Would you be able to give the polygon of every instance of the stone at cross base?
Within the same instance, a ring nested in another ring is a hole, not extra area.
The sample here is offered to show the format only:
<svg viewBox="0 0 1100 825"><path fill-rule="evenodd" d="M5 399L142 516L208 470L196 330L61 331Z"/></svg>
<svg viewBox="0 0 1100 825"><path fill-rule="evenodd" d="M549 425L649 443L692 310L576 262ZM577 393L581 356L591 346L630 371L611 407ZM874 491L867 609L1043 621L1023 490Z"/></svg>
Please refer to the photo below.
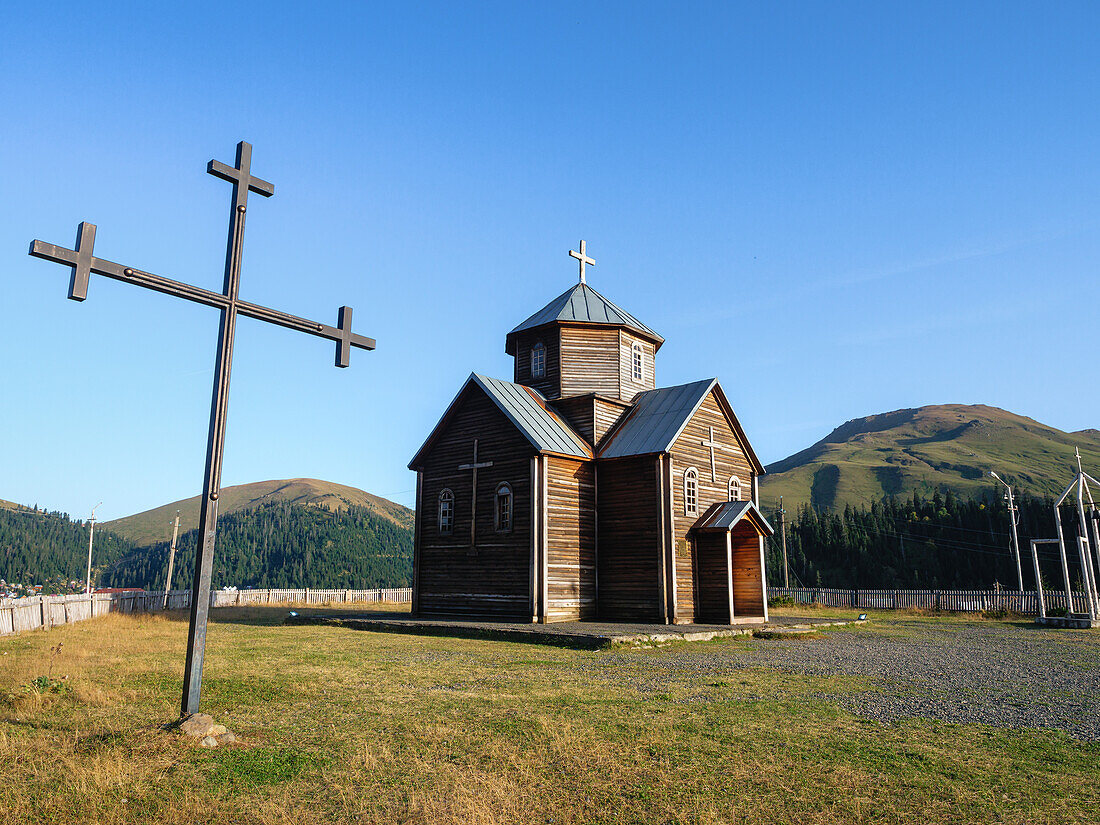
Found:
<svg viewBox="0 0 1100 825"><path fill-rule="evenodd" d="M224 726L216 723L210 715L198 713L187 716L180 722L179 727L180 732L193 738L200 740L200 746L211 748L232 743L237 741L235 735Z"/></svg>

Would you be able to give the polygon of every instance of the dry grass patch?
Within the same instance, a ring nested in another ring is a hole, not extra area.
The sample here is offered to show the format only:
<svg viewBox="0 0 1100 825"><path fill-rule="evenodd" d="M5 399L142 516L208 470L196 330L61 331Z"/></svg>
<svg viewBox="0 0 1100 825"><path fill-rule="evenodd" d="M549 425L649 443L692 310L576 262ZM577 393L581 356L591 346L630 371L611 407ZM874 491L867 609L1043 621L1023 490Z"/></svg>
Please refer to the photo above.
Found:
<svg viewBox="0 0 1100 825"><path fill-rule="evenodd" d="M914 721L885 725L861 720L819 697L867 686L852 677L794 677L760 667L733 666L723 651L750 651L760 641L732 639L652 650L580 651L493 641L382 634L315 626L281 626L287 608L219 609L209 630L204 709L239 734L241 745L209 752L157 728L177 714L186 629L185 616L119 616L0 640L0 696L18 695L49 666L49 649L62 642L53 673L66 675L66 692L0 704L0 810L19 823L76 822L434 823L747 822L1088 822L1100 793L1099 749L1061 736ZM857 630L836 632L891 633L885 618ZM687 668L669 668L670 657L686 657Z"/></svg>

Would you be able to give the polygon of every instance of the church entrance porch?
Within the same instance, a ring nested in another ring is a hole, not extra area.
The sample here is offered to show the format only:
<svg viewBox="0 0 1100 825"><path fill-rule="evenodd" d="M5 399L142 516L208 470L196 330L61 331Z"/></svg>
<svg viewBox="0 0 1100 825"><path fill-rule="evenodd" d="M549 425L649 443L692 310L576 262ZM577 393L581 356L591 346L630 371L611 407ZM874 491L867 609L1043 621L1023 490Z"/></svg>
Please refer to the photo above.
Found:
<svg viewBox="0 0 1100 825"><path fill-rule="evenodd" d="M772 529L752 502L731 501L712 505L696 523L688 534L695 547L695 607L697 619L704 624L765 623L768 618L763 543L764 537L772 534Z"/></svg>

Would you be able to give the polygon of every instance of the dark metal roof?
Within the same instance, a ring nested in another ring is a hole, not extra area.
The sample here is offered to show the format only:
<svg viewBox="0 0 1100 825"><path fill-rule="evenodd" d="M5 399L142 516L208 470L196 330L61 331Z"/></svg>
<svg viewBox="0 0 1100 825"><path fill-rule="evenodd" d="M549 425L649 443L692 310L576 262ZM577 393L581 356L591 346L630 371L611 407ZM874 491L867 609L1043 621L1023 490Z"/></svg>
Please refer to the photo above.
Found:
<svg viewBox="0 0 1100 825"><path fill-rule="evenodd" d="M717 383L715 378L673 387L650 390L638 395L624 423L611 436L611 440L601 449L600 458L616 458L667 452L673 444L706 396Z"/></svg>
<svg viewBox="0 0 1100 825"><path fill-rule="evenodd" d="M658 342L663 344L663 338L636 318L619 307L585 283L579 283L553 300L543 308L514 328L509 335L556 321L606 324L626 327Z"/></svg>
<svg viewBox="0 0 1100 825"><path fill-rule="evenodd" d="M531 388L475 374L471 374L408 466L414 470L421 466L422 459L455 410L459 400L471 384L478 386L488 396L539 452L548 452L589 459L593 458L592 450L581 436L575 433L568 424L549 408L544 397Z"/></svg>
<svg viewBox="0 0 1100 825"><path fill-rule="evenodd" d="M750 501L731 501L713 504L697 521L691 529L696 530L730 530L748 515L766 535L770 536L774 534L774 530L754 503Z"/></svg>
<svg viewBox="0 0 1100 825"><path fill-rule="evenodd" d="M484 376L473 374L470 379L479 385L505 414L540 452L549 452L584 458L592 458L592 452L582 437L574 432L570 426L547 406L545 398L532 388Z"/></svg>

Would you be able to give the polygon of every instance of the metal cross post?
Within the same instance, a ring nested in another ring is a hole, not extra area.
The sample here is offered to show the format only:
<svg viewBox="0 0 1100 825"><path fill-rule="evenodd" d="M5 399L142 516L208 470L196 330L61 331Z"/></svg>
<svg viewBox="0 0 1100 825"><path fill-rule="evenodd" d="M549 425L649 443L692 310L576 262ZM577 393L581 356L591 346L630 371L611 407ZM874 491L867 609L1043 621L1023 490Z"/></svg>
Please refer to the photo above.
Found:
<svg viewBox="0 0 1100 825"><path fill-rule="evenodd" d="M473 439L473 461L470 463L459 465L458 469L462 471L468 470L472 471L471 527L470 528L470 547L476 547L476 511L477 489L477 471L480 469L488 468L493 466L493 462L478 462L478 439Z"/></svg>
<svg viewBox="0 0 1100 825"><path fill-rule="evenodd" d="M184 716L199 710L202 670L209 609L211 578L236 318L238 314L337 342L335 366L348 367L350 346L373 351L377 343L373 339L351 333L351 307L340 307L337 327L332 327L238 299L246 212L249 191L268 198L274 194L274 185L250 174L251 144L238 142L234 168L212 159L206 171L232 184L233 192L222 293L217 293L92 256L96 226L85 222L79 225L75 251L36 240L31 244L30 255L72 267L68 298L79 301L86 300L90 272L219 309L220 323L215 366L203 492L200 505L199 540L195 562L181 711Z"/></svg>
<svg viewBox="0 0 1100 825"><path fill-rule="evenodd" d="M596 262L586 255L586 241L581 239L579 253L570 249L568 254L579 261L579 280L581 284L586 284L585 267L586 264L594 266Z"/></svg>

